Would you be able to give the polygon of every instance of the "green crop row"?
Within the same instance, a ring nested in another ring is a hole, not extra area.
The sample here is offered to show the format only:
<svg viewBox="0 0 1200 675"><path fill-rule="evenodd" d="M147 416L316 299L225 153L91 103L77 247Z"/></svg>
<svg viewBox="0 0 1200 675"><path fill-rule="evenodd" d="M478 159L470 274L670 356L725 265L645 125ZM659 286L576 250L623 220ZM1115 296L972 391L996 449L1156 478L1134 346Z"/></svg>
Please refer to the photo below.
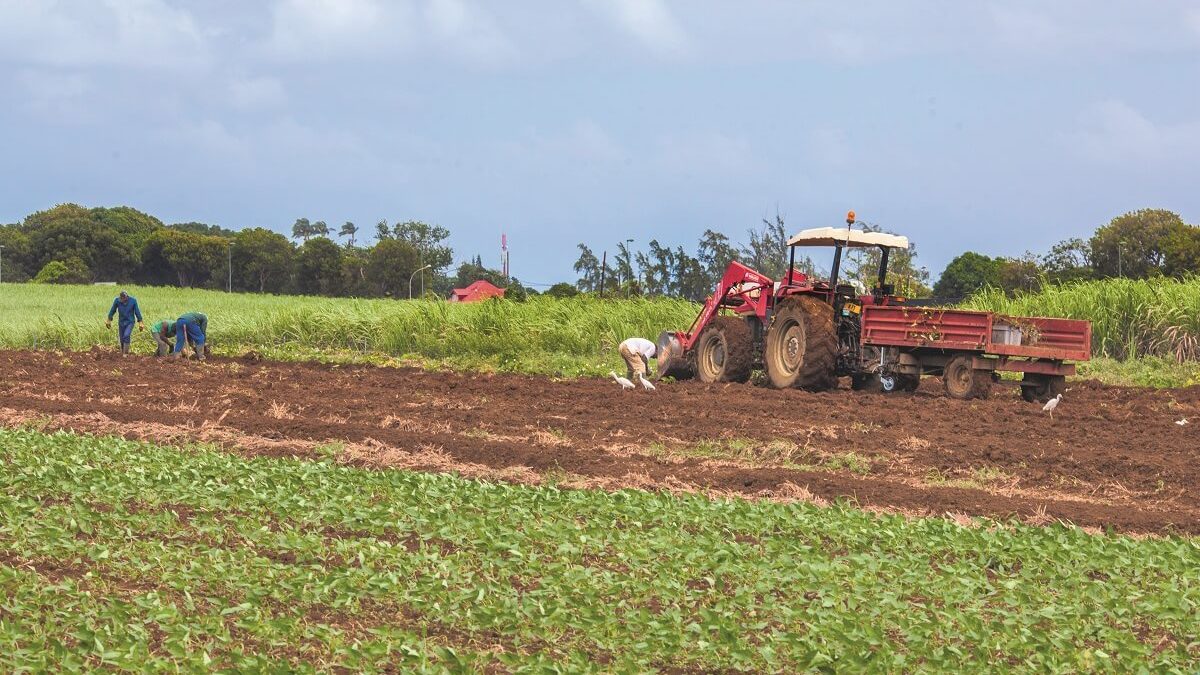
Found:
<svg viewBox="0 0 1200 675"><path fill-rule="evenodd" d="M496 301L467 304L427 301L364 300L247 294L187 289L129 287L138 299L148 324L194 310L209 315L210 338L217 353L238 354L253 350L275 359L405 357L458 366L568 375L602 374L619 361L615 345L629 336L656 338L661 330L686 328L699 311L691 302L667 299L610 301L584 297L571 299L535 298L523 303ZM106 331L102 322L117 289L111 287L7 284L0 287L0 347L80 349L116 341L115 329ZM134 336L134 351L151 354L154 346L148 334Z"/></svg>
<svg viewBox="0 0 1200 675"><path fill-rule="evenodd" d="M1200 278L1182 280L1167 278L1139 280L1121 278L1044 287L1040 292L1008 297L1001 291L990 289L973 296L967 303L968 307L1010 314L1085 319L1092 322L1094 354L1120 359L1129 359L1150 356L1169 358L1181 362L1200 360Z"/></svg>
<svg viewBox="0 0 1200 675"><path fill-rule="evenodd" d="M472 482L452 476L352 469L327 462L241 458L201 447L167 448L116 439L0 429L0 670L16 672L96 669L376 670L642 671L670 667L700 671L727 669L793 672L808 669L855 671L969 670L1194 672L1200 662L1200 540L1177 537L1135 539L1068 528L989 523L967 528L943 519L909 519L836 506L717 500L632 491L609 493Z"/></svg>

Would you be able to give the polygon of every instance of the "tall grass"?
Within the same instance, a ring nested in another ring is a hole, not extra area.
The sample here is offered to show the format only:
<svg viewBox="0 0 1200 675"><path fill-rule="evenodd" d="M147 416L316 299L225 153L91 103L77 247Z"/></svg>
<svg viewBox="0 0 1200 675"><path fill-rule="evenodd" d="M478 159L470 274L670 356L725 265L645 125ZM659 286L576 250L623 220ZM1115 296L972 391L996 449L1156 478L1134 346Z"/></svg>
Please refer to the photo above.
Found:
<svg viewBox="0 0 1200 675"><path fill-rule="evenodd" d="M217 353L240 353L253 350L275 357L307 358L324 351L361 356L413 357L508 370L571 374L602 372L616 361L616 345L627 336L655 337L663 329L688 327L699 307L687 301L665 299L614 301L585 298L568 299L534 298L524 303L501 301L461 304L432 301L361 300L246 294L187 289L128 286L128 290L138 299L147 324L195 309L210 316L210 337ZM0 347L80 349L116 341L115 330L105 331L103 321L117 289L112 287L0 284ZM153 345L148 335L135 335L135 351L149 353Z"/></svg>
<svg viewBox="0 0 1200 675"><path fill-rule="evenodd" d="M1149 356L1169 358L1181 362L1200 359L1200 277L1183 280L1159 278L1147 280L1112 279L1046 287L1037 293L1006 297L1003 292L992 289L984 290L968 300L966 307L1009 314L1060 317L1091 320L1093 330L1093 352L1098 355L1127 359Z"/></svg>

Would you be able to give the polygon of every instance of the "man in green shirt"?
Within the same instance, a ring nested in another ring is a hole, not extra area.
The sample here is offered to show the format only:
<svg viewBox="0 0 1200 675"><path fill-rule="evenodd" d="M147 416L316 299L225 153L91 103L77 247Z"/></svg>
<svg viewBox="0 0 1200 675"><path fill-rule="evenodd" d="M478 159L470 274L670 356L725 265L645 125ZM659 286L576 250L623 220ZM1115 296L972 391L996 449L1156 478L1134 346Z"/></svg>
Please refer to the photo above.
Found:
<svg viewBox="0 0 1200 675"><path fill-rule="evenodd" d="M170 340L176 337L176 321L172 320L164 319L153 324L151 328L151 334L157 345L157 349L156 356L166 356L173 352L174 345Z"/></svg>

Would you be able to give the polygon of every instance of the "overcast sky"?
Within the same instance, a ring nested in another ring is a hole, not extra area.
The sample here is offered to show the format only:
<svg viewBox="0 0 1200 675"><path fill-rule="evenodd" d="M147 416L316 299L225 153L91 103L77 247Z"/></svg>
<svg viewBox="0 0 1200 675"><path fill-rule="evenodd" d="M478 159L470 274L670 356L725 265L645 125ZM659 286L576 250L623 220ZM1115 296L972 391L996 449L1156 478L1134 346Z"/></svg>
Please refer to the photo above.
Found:
<svg viewBox="0 0 1200 675"><path fill-rule="evenodd" d="M497 265L500 232L509 233L514 275L532 283L574 278L575 243L586 242L598 251L628 238L692 246L706 227L743 239L745 230L779 210L791 229L839 224L846 210L912 238L934 274L963 249L1013 256L1087 233L1121 212L1147 206L1168 208L1200 223L1200 3L1188 0L928 1L482 0L206 0L0 0L0 221L10 222L59 202L134 206L170 222L197 220L233 228L264 226L286 233L297 217L357 223L368 232L378 220L420 219L449 227L458 260L478 254Z"/></svg>

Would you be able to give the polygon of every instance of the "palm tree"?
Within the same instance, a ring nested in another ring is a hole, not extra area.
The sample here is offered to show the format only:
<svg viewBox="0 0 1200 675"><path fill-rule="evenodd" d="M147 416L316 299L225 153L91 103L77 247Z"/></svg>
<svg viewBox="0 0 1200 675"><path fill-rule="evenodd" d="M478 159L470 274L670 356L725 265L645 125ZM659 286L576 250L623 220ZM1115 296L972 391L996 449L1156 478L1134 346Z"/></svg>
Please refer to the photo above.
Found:
<svg viewBox="0 0 1200 675"><path fill-rule="evenodd" d="M345 237L349 237L348 247L353 247L355 243L355 239L358 228L352 221L346 221L339 231L339 236Z"/></svg>

